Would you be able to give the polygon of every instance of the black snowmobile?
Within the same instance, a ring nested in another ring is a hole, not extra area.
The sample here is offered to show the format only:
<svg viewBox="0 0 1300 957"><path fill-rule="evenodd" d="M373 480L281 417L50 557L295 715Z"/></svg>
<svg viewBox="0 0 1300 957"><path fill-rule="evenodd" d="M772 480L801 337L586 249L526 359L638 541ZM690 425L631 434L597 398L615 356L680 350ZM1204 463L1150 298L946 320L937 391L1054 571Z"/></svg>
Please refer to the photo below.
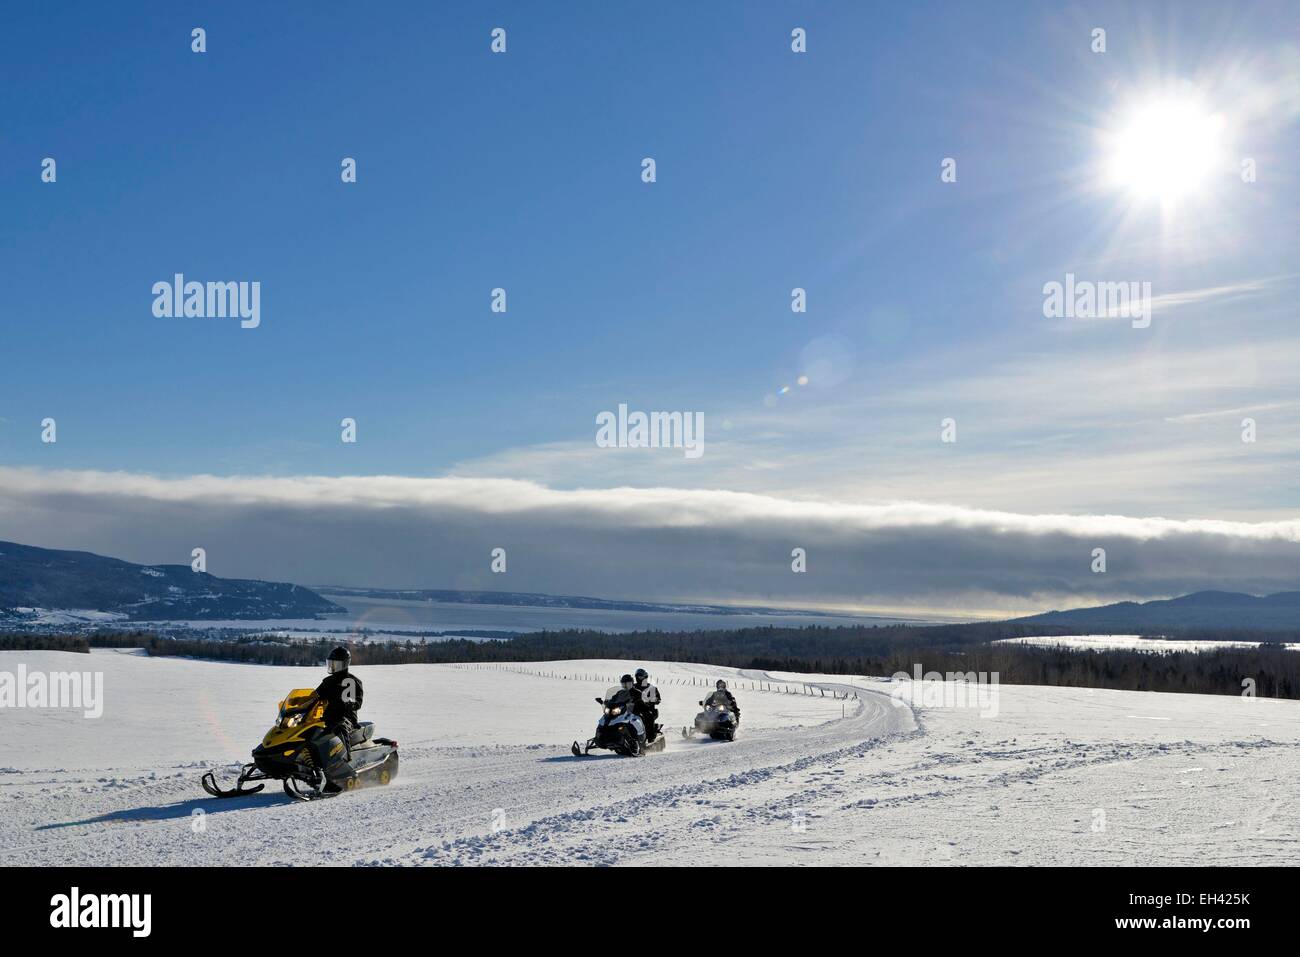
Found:
<svg viewBox="0 0 1300 957"><path fill-rule="evenodd" d="M609 689L603 698L595 698L605 711L597 724L595 736L587 741L585 746L576 741L570 746L573 756L586 756L593 748L611 750L622 756L642 756L649 751L662 751L665 745L661 731L653 742L647 745L645 724L634 711L635 691L616 686Z"/></svg>
<svg viewBox="0 0 1300 957"><path fill-rule="evenodd" d="M345 740L331 732L322 744L317 737L325 731L324 716L325 704L312 689L296 689L280 702L278 718L259 746L252 750L253 762L244 766L233 789L224 790L217 786L213 772L207 772L200 781L205 791L215 797L226 798L258 793L264 789L264 784L246 788L248 783L280 780L286 794L300 800L312 800L374 784L387 785L397 774L399 761L397 741L373 737L374 722L362 722ZM327 756L322 769L313 753L314 748Z"/></svg>
<svg viewBox="0 0 1300 957"><path fill-rule="evenodd" d="M734 741L737 729L737 721L735 715L728 704L712 697L698 703L705 709L696 716L694 727L687 732L687 736L693 733L707 734L711 738L715 740Z"/></svg>

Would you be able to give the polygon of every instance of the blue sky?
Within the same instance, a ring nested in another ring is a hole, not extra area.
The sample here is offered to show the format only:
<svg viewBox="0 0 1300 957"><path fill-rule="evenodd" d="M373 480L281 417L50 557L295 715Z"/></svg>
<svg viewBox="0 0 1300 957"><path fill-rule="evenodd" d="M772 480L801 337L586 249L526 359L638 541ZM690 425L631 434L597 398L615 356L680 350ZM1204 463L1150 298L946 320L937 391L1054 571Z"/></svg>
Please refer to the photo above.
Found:
<svg viewBox="0 0 1300 957"><path fill-rule="evenodd" d="M561 489L670 486L854 505L906 501L984 510L1279 522L1294 515L1300 430L1295 428L1297 152L1300 75L1293 6L1193 4L756 4L338 4L63 5L1 13L0 254L4 278L0 464L10 469L226 477L373 476L501 478ZM1225 160L1258 157L1259 181L1244 185L1227 164L1174 210L1098 185L1098 135L1133 102L1172 86L1193 89L1229 120ZM1042 285L1072 272L1100 280L1150 280L1160 306L1151 330L1114 322L1051 322L1042 316ZM669 453L594 448L594 417L618 406L703 412L709 451L696 463ZM178 272L197 280L260 280L263 324L154 317L150 287ZM1239 409L1259 418L1264 442L1242 449ZM70 545L87 530L51 526L45 539ZM939 420L955 417L960 441L940 445ZM507 28L508 53L490 54L489 30ZM489 312L489 291L507 288L509 313ZM356 445L338 441L343 416L359 421ZM808 289L808 314L789 311L793 286ZM56 417L58 444L41 444L39 422ZM342 157L357 158L358 183L340 183ZM790 52L794 26L808 29L808 54ZM145 550L125 531L99 547ZM208 53L190 52L192 27L207 29ZM957 158L957 183L939 181L942 158ZM58 160L58 182L40 182L44 156ZM657 160L658 182L640 182L644 156ZM1088 48L1095 26L1108 30L1104 55Z"/></svg>

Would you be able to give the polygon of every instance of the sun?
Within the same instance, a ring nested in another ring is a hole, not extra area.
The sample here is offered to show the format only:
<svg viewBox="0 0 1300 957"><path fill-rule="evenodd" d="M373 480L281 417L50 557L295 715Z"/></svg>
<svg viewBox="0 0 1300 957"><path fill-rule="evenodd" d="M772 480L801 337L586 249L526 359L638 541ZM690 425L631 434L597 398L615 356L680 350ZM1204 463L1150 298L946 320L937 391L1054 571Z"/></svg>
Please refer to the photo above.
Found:
<svg viewBox="0 0 1300 957"><path fill-rule="evenodd" d="M1163 95L1140 101L1122 115L1119 122L1107 135L1106 176L1111 185L1128 190L1136 200L1171 204L1201 195L1210 188L1213 174L1222 167L1225 156L1225 119L1195 96Z"/></svg>

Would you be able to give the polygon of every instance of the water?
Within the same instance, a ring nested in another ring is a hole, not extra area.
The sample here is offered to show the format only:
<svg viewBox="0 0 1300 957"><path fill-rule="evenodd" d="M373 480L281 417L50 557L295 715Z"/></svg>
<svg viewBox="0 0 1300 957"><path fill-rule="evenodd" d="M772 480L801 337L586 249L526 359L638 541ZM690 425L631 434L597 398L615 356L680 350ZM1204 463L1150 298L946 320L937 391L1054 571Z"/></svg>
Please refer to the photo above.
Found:
<svg viewBox="0 0 1300 957"><path fill-rule="evenodd" d="M294 636L331 635L356 635L364 628L376 639L406 639L406 632L498 631L520 633L544 630L591 629L612 632L643 630L686 631L699 629L724 630L766 626L795 627L918 623L914 620L821 615L794 612L722 615L688 612L633 611L379 599L344 596L328 596L347 609L347 614L328 616L322 620L292 619L257 621L196 621L157 623L183 626L197 630L232 629L284 633Z"/></svg>

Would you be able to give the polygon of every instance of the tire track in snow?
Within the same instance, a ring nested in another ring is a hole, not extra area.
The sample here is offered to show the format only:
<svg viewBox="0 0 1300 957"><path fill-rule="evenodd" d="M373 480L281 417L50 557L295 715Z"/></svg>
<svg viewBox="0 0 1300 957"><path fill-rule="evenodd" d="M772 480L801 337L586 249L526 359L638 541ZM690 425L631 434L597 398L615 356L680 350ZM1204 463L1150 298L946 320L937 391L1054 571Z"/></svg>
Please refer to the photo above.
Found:
<svg viewBox="0 0 1300 957"><path fill-rule="evenodd" d="M694 803L722 793L735 798L815 767L860 756L885 737L915 728L910 711L893 707L882 695L856 700L854 713L816 725L745 732L733 743L669 740L669 750L640 759L609 757L575 759L551 745L404 748L403 774L392 787L349 794L345 814L334 801L305 806L271 793L216 804L194 794L191 763L163 772L107 775L82 769L72 780L46 781L15 798L12 810L30 806L32 813L10 818L0 860L101 863L146 858L158 864L299 863L306 861L336 863L473 861L501 855L495 848L508 838L515 843L512 857L572 862L617 859L625 851L606 831L617 831L629 805L636 808L639 828L648 814L660 820L637 836L641 850L688 832L700 816ZM515 828L487 835L492 810L503 804ZM53 821L22 798L39 794L44 811L65 805L69 812ZM208 836L191 831L191 811L207 810ZM335 844L365 851L329 850ZM153 805L139 803L147 794Z"/></svg>
<svg viewBox="0 0 1300 957"><path fill-rule="evenodd" d="M700 802L723 793L733 807L746 801L745 789L758 789L819 767L860 759L883 743L920 733L910 710L882 694L854 689L861 694L855 714L800 732L771 736L763 742L762 754L748 754L750 766L721 776L655 788L620 800L544 816L494 834L464 837L414 849L403 857L375 857L370 864L531 864L612 863L628 852L645 853L698 825ZM636 769L654 773L660 761L674 751L636 761ZM639 835L623 849L612 837L630 826ZM708 752L739 750L739 741L708 748ZM626 771L626 759L604 759L600 764L615 764Z"/></svg>

